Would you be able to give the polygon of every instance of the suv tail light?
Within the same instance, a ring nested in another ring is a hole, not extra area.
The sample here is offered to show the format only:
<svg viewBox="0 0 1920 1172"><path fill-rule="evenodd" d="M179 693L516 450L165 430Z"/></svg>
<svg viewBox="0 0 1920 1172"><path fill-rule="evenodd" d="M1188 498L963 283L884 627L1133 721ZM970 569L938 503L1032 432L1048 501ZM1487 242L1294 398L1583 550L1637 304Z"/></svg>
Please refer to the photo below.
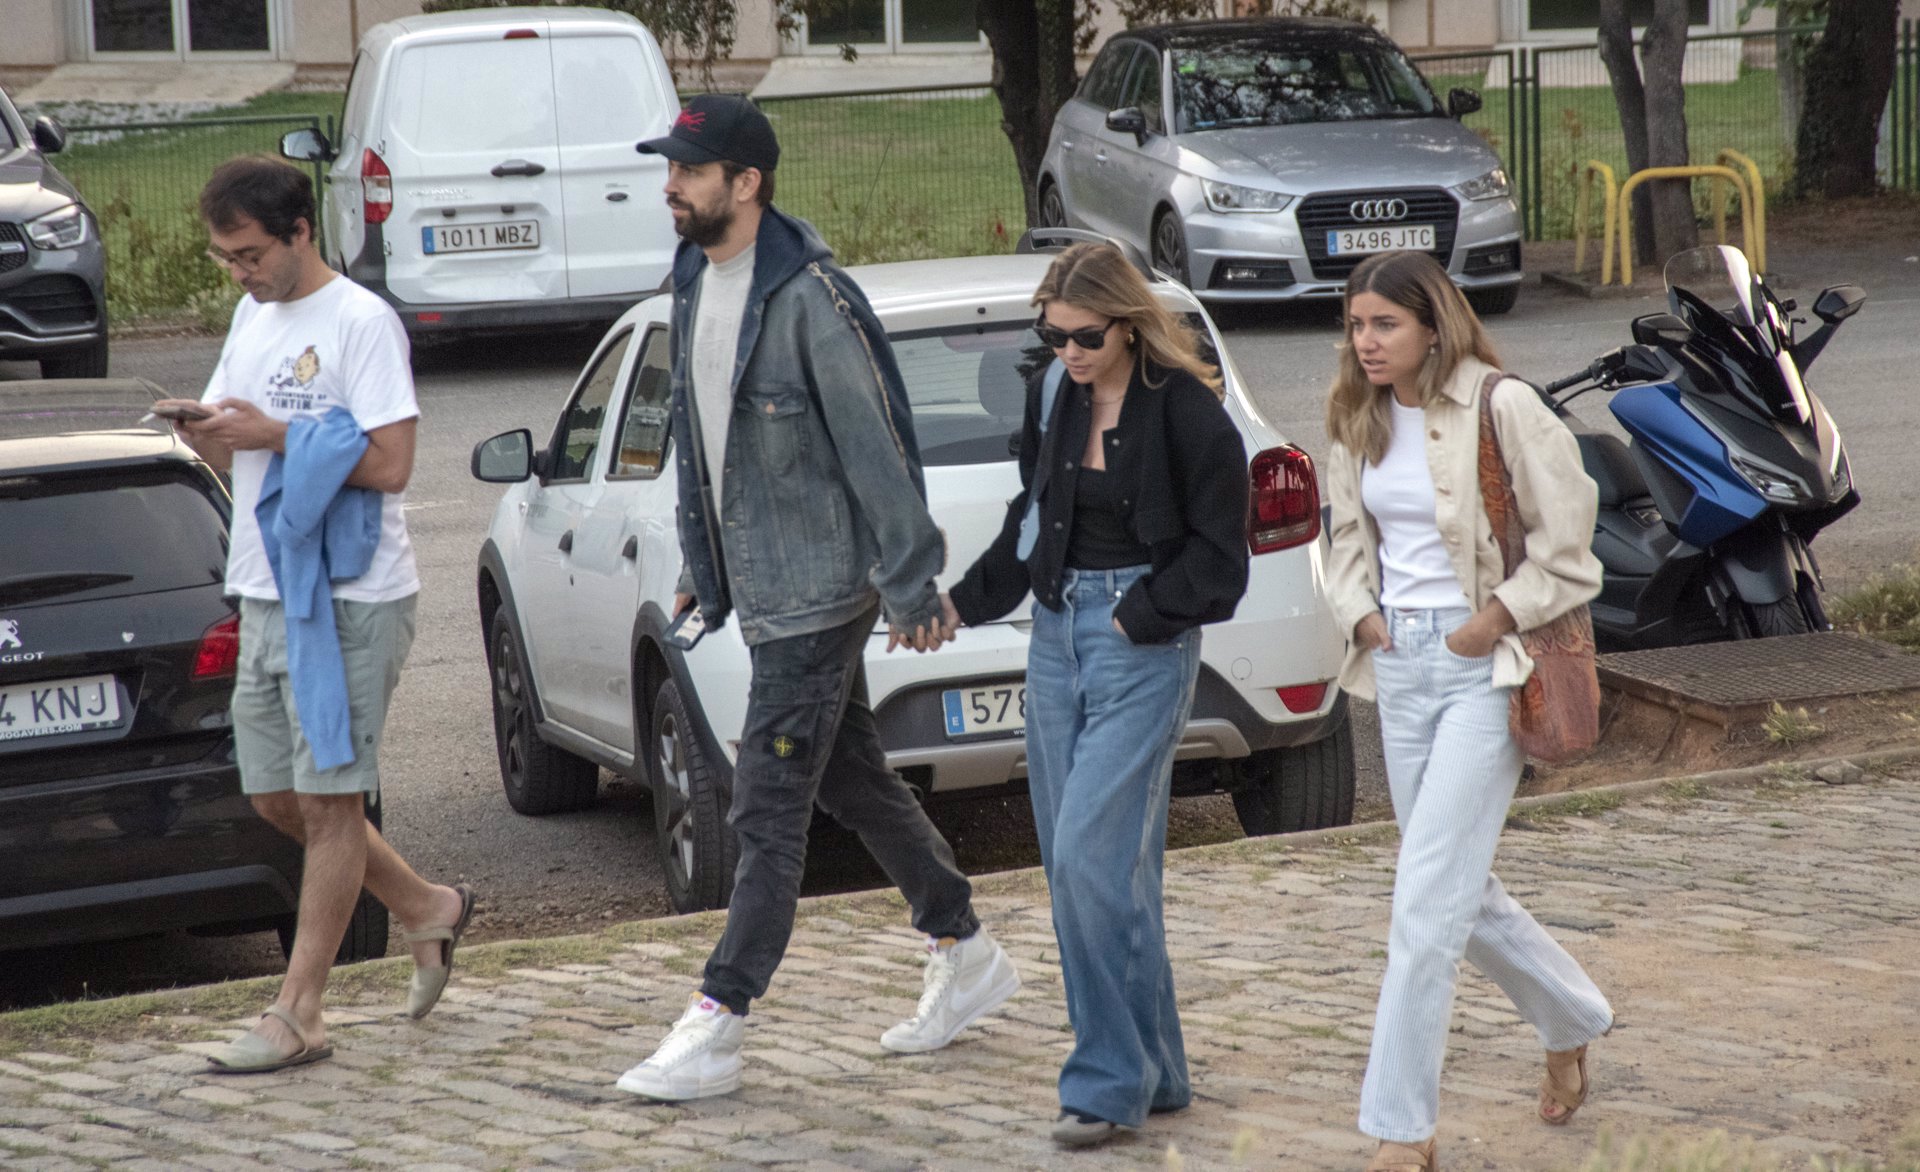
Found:
<svg viewBox="0 0 1920 1172"><path fill-rule="evenodd" d="M390 170L379 155L371 148L365 148L363 155L361 176L364 221L368 224L382 224L389 216L392 209L392 183Z"/></svg>
<svg viewBox="0 0 1920 1172"><path fill-rule="evenodd" d="M1279 698L1288 711L1298 714L1316 712L1324 701L1328 685L1324 682L1278 687L1276 691Z"/></svg>
<svg viewBox="0 0 1920 1172"><path fill-rule="evenodd" d="M1322 530L1317 481L1312 460L1305 452L1290 444L1260 452L1252 460L1249 471L1251 492L1248 535L1249 550L1256 555L1295 547L1314 540Z"/></svg>
<svg viewBox="0 0 1920 1172"><path fill-rule="evenodd" d="M195 657L192 673L194 680L234 675L236 671L239 647L239 614L230 614L208 628L202 635Z"/></svg>

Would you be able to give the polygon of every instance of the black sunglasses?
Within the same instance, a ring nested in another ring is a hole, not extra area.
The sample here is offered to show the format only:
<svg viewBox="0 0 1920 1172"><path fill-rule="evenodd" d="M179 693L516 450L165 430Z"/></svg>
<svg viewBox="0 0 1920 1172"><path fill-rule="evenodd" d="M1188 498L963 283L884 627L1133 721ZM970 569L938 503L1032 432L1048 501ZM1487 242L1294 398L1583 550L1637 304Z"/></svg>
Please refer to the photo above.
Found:
<svg viewBox="0 0 1920 1172"><path fill-rule="evenodd" d="M1110 319L1106 325L1101 327L1089 327L1073 331L1062 330L1049 324L1043 313L1034 323L1033 329L1043 344L1055 350L1064 349L1070 340L1084 350L1095 351L1102 349L1105 343L1107 334L1118 319Z"/></svg>

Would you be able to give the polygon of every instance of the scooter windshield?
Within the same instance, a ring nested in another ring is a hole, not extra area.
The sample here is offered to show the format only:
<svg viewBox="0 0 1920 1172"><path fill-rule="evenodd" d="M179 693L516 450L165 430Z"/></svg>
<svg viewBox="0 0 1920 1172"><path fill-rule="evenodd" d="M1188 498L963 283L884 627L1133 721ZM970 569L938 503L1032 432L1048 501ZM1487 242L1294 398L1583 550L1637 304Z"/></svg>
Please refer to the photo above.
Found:
<svg viewBox="0 0 1920 1172"><path fill-rule="evenodd" d="M1665 265L1664 278L1674 309L1707 340L1748 372L1768 409L1804 423L1812 418L1808 396L1790 349L1791 333L1763 279L1751 270L1744 255L1737 248L1721 245L1695 248L1678 253Z"/></svg>

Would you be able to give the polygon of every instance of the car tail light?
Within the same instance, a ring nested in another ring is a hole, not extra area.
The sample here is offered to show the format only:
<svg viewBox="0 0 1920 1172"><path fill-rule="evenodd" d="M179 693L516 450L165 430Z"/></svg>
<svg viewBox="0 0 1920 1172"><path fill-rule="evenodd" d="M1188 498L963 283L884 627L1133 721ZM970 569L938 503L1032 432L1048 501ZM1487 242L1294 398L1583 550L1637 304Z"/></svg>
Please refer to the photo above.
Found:
<svg viewBox="0 0 1920 1172"><path fill-rule="evenodd" d="M538 39L539 35L536 29L529 28L511 29L505 33L503 39Z"/></svg>
<svg viewBox="0 0 1920 1172"><path fill-rule="evenodd" d="M1288 711L1298 714L1317 711L1324 701L1328 685L1324 682L1280 687L1276 689L1277 695Z"/></svg>
<svg viewBox="0 0 1920 1172"><path fill-rule="evenodd" d="M1249 471L1251 486L1248 537L1250 550L1255 555L1291 548L1314 540L1321 531L1321 516L1317 484L1312 458L1292 444L1259 452L1252 460Z"/></svg>
<svg viewBox="0 0 1920 1172"><path fill-rule="evenodd" d="M239 615L230 614L214 624L203 633L198 646L192 671L193 679L202 679L229 676L236 674L239 648Z"/></svg>
<svg viewBox="0 0 1920 1172"><path fill-rule="evenodd" d="M363 213L366 224L381 224L388 218L392 210L392 183L390 169L373 149L367 147L363 154L361 180L363 195Z"/></svg>

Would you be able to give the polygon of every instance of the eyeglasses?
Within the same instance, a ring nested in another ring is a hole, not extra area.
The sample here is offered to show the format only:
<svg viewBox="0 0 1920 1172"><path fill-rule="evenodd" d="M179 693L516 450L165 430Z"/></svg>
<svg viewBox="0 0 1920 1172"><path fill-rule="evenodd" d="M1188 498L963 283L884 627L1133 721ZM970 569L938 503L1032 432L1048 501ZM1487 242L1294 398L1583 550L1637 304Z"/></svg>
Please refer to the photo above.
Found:
<svg viewBox="0 0 1920 1172"><path fill-rule="evenodd" d="M250 259L244 259L211 247L205 250L205 256L213 263L224 270L236 270L245 275L252 275L263 265L267 255L274 245L269 243L262 251L260 255Z"/></svg>
<svg viewBox="0 0 1920 1172"><path fill-rule="evenodd" d="M1101 327L1088 327L1072 331L1062 330L1049 324L1043 314L1035 320L1033 328L1042 343L1055 350L1064 349L1069 341L1088 351L1096 351L1103 348L1108 333L1118 319L1110 319L1106 325Z"/></svg>

